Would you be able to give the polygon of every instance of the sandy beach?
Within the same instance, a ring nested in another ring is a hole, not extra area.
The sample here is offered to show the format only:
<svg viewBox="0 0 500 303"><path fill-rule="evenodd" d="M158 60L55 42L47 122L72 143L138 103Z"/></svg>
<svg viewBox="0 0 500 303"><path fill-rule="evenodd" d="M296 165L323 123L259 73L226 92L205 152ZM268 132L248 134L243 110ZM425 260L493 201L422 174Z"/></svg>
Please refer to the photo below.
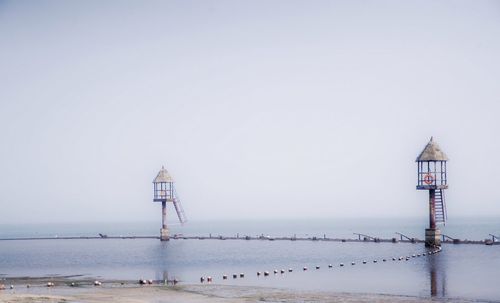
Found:
<svg viewBox="0 0 500 303"><path fill-rule="evenodd" d="M16 302L20 303L43 302L119 302L141 303L182 302L190 303L205 302L215 303L238 302L376 302L412 303L439 302L479 302L475 300L464 300L456 298L444 299L404 296L399 296L376 294L360 294L298 291L285 289L254 287L231 286L211 284L199 285L181 285L173 286L147 285L141 286L131 282L118 281L108 282L98 287L91 286L92 281L80 281L77 287L69 287L66 281L61 280L56 282L56 286L48 288L42 283L30 284L30 288L16 283L13 289L0 290L0 302Z"/></svg>

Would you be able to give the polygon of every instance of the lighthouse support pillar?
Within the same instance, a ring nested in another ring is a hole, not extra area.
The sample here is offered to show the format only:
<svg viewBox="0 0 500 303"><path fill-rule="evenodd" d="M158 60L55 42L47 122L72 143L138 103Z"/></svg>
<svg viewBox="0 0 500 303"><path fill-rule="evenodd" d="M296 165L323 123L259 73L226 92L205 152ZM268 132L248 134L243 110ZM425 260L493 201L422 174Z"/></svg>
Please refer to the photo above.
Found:
<svg viewBox="0 0 500 303"><path fill-rule="evenodd" d="M435 203L435 189L430 189L429 192L429 228L425 230L425 245L428 247L441 246L441 232L436 226Z"/></svg>
<svg viewBox="0 0 500 303"><path fill-rule="evenodd" d="M169 231L166 224L166 201L162 201L162 227L160 231L160 240L163 241L168 241L169 239Z"/></svg>

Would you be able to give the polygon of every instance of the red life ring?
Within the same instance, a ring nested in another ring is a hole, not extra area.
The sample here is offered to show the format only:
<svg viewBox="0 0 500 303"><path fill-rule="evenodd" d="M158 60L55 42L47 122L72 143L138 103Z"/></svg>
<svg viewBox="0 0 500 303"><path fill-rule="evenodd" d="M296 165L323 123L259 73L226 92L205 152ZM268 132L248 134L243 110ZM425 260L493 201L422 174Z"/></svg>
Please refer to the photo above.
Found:
<svg viewBox="0 0 500 303"><path fill-rule="evenodd" d="M425 175L423 181L424 179L424 182L428 185L432 184L434 181L434 177L429 173Z"/></svg>

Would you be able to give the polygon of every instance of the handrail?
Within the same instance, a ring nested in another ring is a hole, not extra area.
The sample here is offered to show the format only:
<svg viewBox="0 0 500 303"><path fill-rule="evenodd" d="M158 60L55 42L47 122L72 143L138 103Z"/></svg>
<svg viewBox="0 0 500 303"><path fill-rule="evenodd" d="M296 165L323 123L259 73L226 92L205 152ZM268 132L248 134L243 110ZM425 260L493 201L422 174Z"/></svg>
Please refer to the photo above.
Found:
<svg viewBox="0 0 500 303"><path fill-rule="evenodd" d="M447 238L453 241L457 240L459 239L456 239L444 234L442 234L443 241L445 241L446 237Z"/></svg>
<svg viewBox="0 0 500 303"><path fill-rule="evenodd" d="M360 241L362 236L369 239L374 240L378 239L375 237L370 236L368 235L357 233L353 233L354 235L358 235L358 238Z"/></svg>
<svg viewBox="0 0 500 303"><path fill-rule="evenodd" d="M403 237L406 238L406 239L411 241L411 240L415 238L411 238L399 232L394 232L399 235L400 235L400 239L403 240Z"/></svg>

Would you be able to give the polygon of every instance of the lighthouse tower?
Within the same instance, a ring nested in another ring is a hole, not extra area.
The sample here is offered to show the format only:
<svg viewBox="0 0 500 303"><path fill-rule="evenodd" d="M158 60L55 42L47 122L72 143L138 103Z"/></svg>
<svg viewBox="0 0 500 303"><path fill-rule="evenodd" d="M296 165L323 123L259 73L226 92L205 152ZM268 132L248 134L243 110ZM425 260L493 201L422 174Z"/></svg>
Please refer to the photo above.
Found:
<svg viewBox="0 0 500 303"><path fill-rule="evenodd" d="M185 223L187 220L178 196L177 195L174 185L174 181L166 169L162 166L156 177L153 181L154 189L154 195L153 202L162 202L162 227L160 231L160 241L169 241L169 231L166 222L166 211L167 202L172 202L175 208L178 218L181 223Z"/></svg>
<svg viewBox="0 0 500 303"><path fill-rule="evenodd" d="M429 193L429 227L425 231L425 242L426 246L441 246L441 233L436 224L445 224L447 218L445 201L444 196L444 190L448 188L447 179L447 164L448 158L431 136L430 140L416 160L417 166L417 190L427 190Z"/></svg>

